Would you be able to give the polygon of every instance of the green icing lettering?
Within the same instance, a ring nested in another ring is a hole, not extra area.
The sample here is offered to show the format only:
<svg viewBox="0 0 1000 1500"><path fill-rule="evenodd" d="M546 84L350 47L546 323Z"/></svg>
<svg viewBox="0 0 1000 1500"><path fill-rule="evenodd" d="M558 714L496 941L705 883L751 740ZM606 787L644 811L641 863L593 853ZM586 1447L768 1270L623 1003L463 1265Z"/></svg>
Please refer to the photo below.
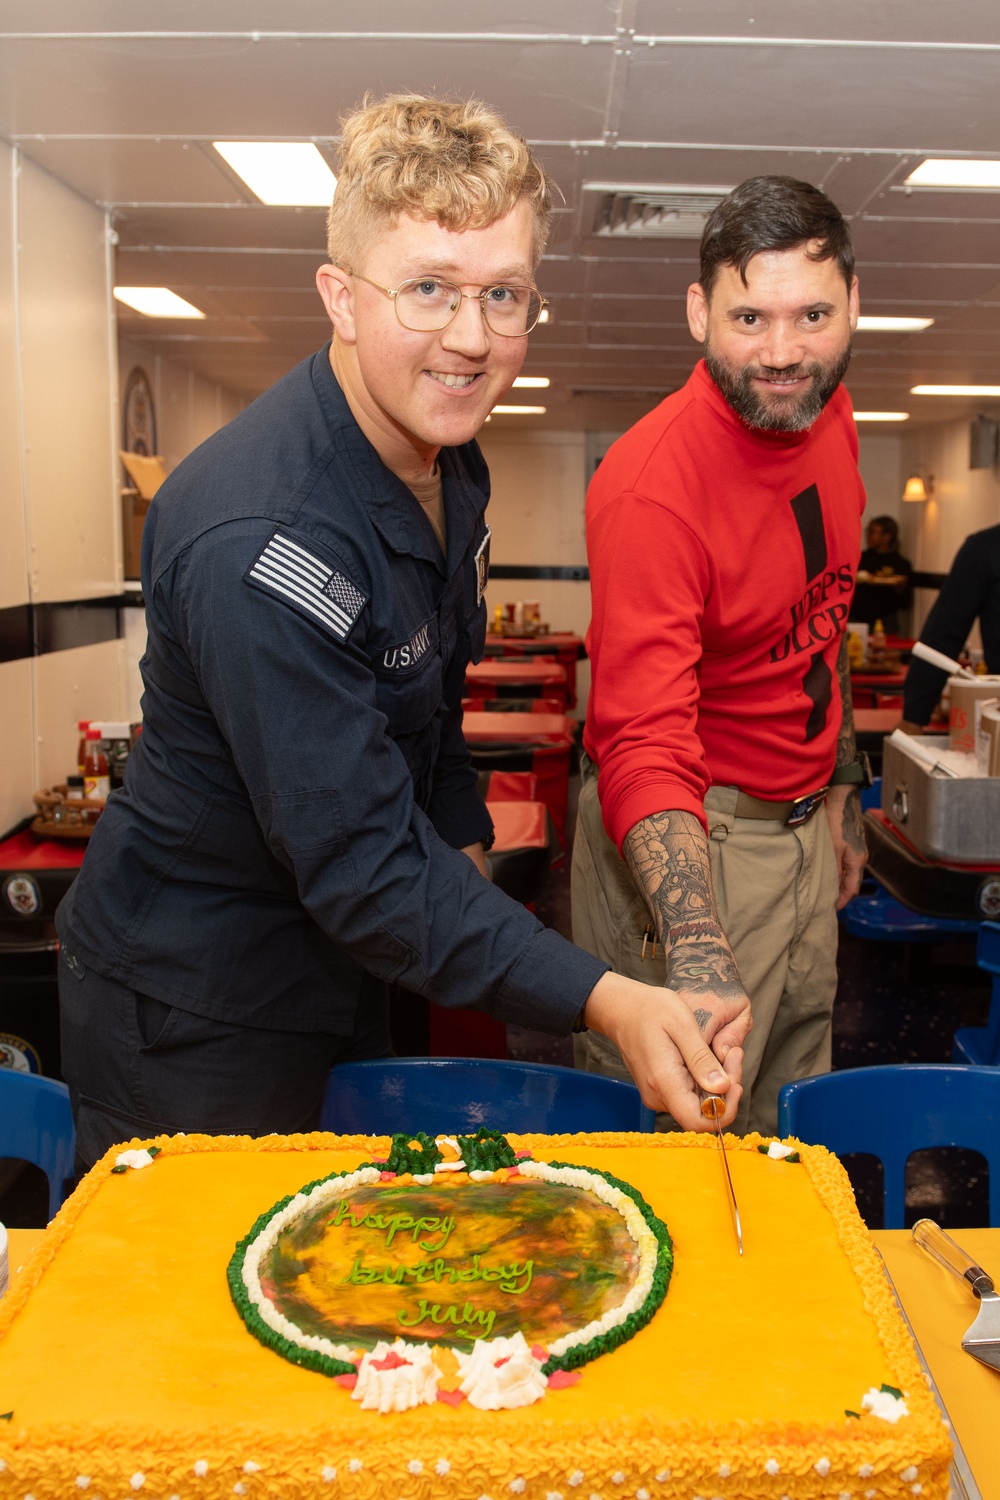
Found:
<svg viewBox="0 0 1000 1500"><path fill-rule="evenodd" d="M495 1322L495 1313L491 1310L476 1310L468 1301L460 1308L455 1304L430 1303L422 1297L415 1312L400 1311L396 1314L399 1322L408 1327L428 1321L438 1324L450 1323L456 1326L479 1324L482 1330L473 1336L489 1338Z"/></svg>

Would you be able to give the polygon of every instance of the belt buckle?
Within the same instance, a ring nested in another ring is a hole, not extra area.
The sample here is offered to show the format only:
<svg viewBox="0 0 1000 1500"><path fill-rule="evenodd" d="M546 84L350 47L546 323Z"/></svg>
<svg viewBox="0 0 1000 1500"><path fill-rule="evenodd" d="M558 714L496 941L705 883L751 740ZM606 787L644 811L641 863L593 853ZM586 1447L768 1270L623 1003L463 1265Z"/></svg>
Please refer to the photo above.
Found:
<svg viewBox="0 0 1000 1500"><path fill-rule="evenodd" d="M813 814L825 801L829 788L824 786L818 791L800 798L795 801L785 821L786 826L792 827L801 826L807 822Z"/></svg>

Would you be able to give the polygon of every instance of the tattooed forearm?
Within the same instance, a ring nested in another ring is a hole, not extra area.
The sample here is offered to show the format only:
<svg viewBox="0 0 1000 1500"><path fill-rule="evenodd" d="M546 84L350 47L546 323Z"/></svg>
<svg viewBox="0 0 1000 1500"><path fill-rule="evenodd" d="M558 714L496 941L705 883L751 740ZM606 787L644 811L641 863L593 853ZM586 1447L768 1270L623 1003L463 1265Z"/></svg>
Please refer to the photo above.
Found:
<svg viewBox="0 0 1000 1500"><path fill-rule="evenodd" d="M867 854L866 842L860 795L853 791L845 801L842 816L842 834L845 842L859 853Z"/></svg>
<svg viewBox="0 0 1000 1500"><path fill-rule="evenodd" d="M651 914L667 958L669 985L679 990L725 996L742 994L742 987L734 959L719 922L712 892L708 844L699 820L688 812L672 811L650 816L635 826L627 836L623 851L630 873Z"/></svg>
<svg viewBox="0 0 1000 1500"><path fill-rule="evenodd" d="M643 895L664 945L675 923L703 919L716 920L716 915L711 891L707 842L699 820L687 811L672 811L653 815L643 820L630 830L624 845L625 859L638 889Z"/></svg>
<svg viewBox="0 0 1000 1500"><path fill-rule="evenodd" d="M837 666L842 706L841 724L836 747L835 766L848 765L855 760L857 755L851 690L848 647L846 633L842 639Z"/></svg>

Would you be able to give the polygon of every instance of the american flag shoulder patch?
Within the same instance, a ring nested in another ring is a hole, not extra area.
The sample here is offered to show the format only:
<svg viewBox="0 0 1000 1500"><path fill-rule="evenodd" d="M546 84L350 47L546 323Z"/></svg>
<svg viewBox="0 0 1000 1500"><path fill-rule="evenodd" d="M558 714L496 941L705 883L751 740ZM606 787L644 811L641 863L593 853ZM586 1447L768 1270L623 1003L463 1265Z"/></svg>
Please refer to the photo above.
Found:
<svg viewBox="0 0 1000 1500"><path fill-rule="evenodd" d="M345 641L368 599L345 574L286 534L276 531L245 574L245 581L291 605L323 626L340 641Z"/></svg>

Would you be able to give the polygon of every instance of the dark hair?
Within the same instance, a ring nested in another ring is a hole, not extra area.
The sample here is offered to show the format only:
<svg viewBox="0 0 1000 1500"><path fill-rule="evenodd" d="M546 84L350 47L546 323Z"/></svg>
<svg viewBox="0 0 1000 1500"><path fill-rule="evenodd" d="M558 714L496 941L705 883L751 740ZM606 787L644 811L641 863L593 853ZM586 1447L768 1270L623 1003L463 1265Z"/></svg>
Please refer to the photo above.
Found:
<svg viewBox="0 0 1000 1500"><path fill-rule="evenodd" d="M899 528L897 520L893 516L887 515L872 517L868 523L868 527L877 526L888 534L892 549L898 548L899 538Z"/></svg>
<svg viewBox="0 0 1000 1500"><path fill-rule="evenodd" d="M817 260L834 259L850 289L854 271L854 256L847 224L834 203L816 187L788 176L762 175L745 180L717 205L706 221L700 247L700 285L708 298L721 266L733 266L747 285L747 267L753 256L764 251L789 250L814 239L822 245L812 258Z"/></svg>

